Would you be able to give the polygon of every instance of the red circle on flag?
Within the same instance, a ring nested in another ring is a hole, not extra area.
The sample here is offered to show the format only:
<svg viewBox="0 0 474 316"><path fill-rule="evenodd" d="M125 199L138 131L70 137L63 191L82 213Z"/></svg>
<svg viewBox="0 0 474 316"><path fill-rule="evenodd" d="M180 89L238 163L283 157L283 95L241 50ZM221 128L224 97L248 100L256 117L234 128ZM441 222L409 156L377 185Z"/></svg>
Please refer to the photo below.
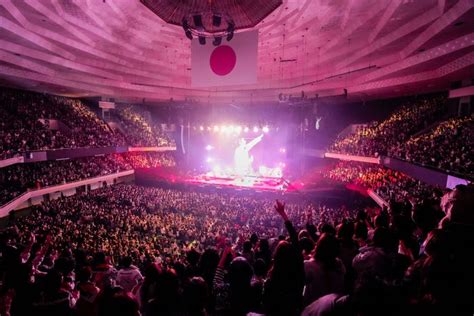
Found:
<svg viewBox="0 0 474 316"><path fill-rule="evenodd" d="M234 51L231 47L226 45L222 45L215 48L211 54L210 59L210 66L213 72L219 76L223 76L229 74L234 68L236 64L236 55Z"/></svg>

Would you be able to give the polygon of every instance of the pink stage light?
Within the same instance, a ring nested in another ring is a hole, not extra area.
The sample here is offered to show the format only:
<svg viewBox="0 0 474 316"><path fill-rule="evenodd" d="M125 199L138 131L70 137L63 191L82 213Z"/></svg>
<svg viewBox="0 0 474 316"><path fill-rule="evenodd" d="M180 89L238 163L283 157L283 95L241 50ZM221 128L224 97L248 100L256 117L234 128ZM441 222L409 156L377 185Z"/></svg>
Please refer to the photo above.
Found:
<svg viewBox="0 0 474 316"><path fill-rule="evenodd" d="M212 157L208 157L206 160L207 163L211 163L213 160L213 158Z"/></svg>
<svg viewBox="0 0 474 316"><path fill-rule="evenodd" d="M282 148L284 147L280 148L280 153L286 153L286 148Z"/></svg>
<svg viewBox="0 0 474 316"><path fill-rule="evenodd" d="M262 130L264 133L268 133L269 132L269 128L266 126L262 128Z"/></svg>
<svg viewBox="0 0 474 316"><path fill-rule="evenodd" d="M200 131L204 131L204 127L202 126L200 126Z"/></svg>
<svg viewBox="0 0 474 316"><path fill-rule="evenodd" d="M249 127L246 126L244 129L245 134L246 133L249 132Z"/></svg>
<svg viewBox="0 0 474 316"><path fill-rule="evenodd" d="M213 130L215 131L213 132L218 132L219 130L219 126L215 125Z"/></svg>
<svg viewBox="0 0 474 316"><path fill-rule="evenodd" d="M208 151L209 151L213 149L214 147L212 145L208 145L204 148Z"/></svg>
<svg viewBox="0 0 474 316"><path fill-rule="evenodd" d="M256 125L253 129L254 134L255 133L258 133L259 131L259 129Z"/></svg>

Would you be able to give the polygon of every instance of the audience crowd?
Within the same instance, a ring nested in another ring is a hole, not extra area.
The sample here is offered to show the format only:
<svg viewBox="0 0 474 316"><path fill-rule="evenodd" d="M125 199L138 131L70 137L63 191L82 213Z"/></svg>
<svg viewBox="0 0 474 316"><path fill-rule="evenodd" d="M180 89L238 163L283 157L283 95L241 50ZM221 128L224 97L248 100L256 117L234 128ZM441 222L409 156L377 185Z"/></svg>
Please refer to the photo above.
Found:
<svg viewBox="0 0 474 316"><path fill-rule="evenodd" d="M28 190L66 183L100 176L138 168L174 167L175 163L173 156L169 153L159 153L127 152L127 153L62 160L48 161L33 163L17 164L4 168L0 168L0 205L3 205Z"/></svg>
<svg viewBox="0 0 474 316"><path fill-rule="evenodd" d="M418 136L413 137L399 146L391 148L388 154L401 159L447 171L452 171L469 176L474 178L474 115L461 118L452 118L441 123L433 130Z"/></svg>
<svg viewBox="0 0 474 316"><path fill-rule="evenodd" d="M137 106L128 105L130 106L119 106L113 113L114 117L121 125L124 130L126 130L126 137L129 144L139 147L154 146L175 146L174 141L163 132L160 126L152 121L150 117L150 113Z"/></svg>
<svg viewBox="0 0 474 316"><path fill-rule="evenodd" d="M272 315L471 315L473 311L473 240L474 216L471 211L474 201L473 187L461 186L445 195L440 204L424 201L413 206L399 204L371 213L362 210L334 209L315 205L299 196L287 196L288 204L274 202L265 196L247 196L236 193L210 193L142 187L133 185L116 185L91 192L87 195L79 195L46 202L34 209L31 215L19 218L11 218L10 227L2 233L1 244L2 281L1 290L2 314L9 315L244 315L248 313Z"/></svg>
<svg viewBox="0 0 474 316"><path fill-rule="evenodd" d="M413 203L417 203L426 199L432 199L439 201L442 191L438 188L436 188L420 181L412 178L398 171L386 168L379 165L349 161L341 161L334 166L323 173L324 176L330 179L341 182L354 184L374 191L387 202L391 201L404 202L409 201Z"/></svg>
<svg viewBox="0 0 474 316"><path fill-rule="evenodd" d="M19 155L27 151L67 148L121 146L175 146L174 142L163 132L158 124L152 123L151 119L145 120L144 111L137 107L130 106L118 109L116 116L123 129L115 131L90 109L79 100L62 97L17 90L0 89L0 160Z"/></svg>
<svg viewBox="0 0 474 316"><path fill-rule="evenodd" d="M62 148L93 147L124 145L125 141L122 135L113 132L108 125L78 100L24 91L0 89L0 159L5 159L26 151ZM57 120L61 122L51 130L52 120Z"/></svg>
<svg viewBox="0 0 474 316"><path fill-rule="evenodd" d="M117 161L124 161L124 163L131 165L133 169L142 168L170 167L176 167L176 162L172 153L166 152L128 152L121 154L115 154L114 157Z"/></svg>
<svg viewBox="0 0 474 316"><path fill-rule="evenodd" d="M332 152L363 156L377 156L382 155L394 157L414 163L435 168L448 172L454 172L463 176L474 177L474 115L469 116L452 118L436 123L442 119L447 107L447 100L443 97L436 97L415 101L403 106L384 121L372 123L365 127L360 127L356 132L340 138L328 149ZM437 126L431 127L435 122Z"/></svg>
<svg viewBox="0 0 474 316"><path fill-rule="evenodd" d="M321 201L299 193L257 193L196 189L185 187L171 189L120 184L44 202L31 208L28 215L19 217L11 212L6 228L0 231L0 315L153 316L260 315L279 316L474 315L474 187L460 186L445 192L392 170L376 165L342 161L323 174L327 179L373 190L389 203L381 209L356 205L353 200L324 205ZM29 150L84 147L123 146L170 146L174 144L141 107L119 107L113 114L127 134L116 133L90 109L77 100L18 91L0 90L0 160ZM430 132L415 135L441 118L446 110L446 99L441 96L414 101L404 106L385 121L373 124L337 141L331 149L336 152L368 156L391 155L414 162L472 175L472 117L451 119L440 124ZM0 169L0 205L28 190L139 168L176 166L170 153L128 153L65 160L18 164ZM275 196L288 202L274 201Z"/></svg>
<svg viewBox="0 0 474 316"><path fill-rule="evenodd" d="M14 198L28 190L34 189L71 182L132 169L131 165L124 161L116 161L112 156L108 155L106 156L100 156L83 158L52 161L47 161L35 163L18 164L0 169L0 187L1 197L0 204L4 204Z"/></svg>
<svg viewBox="0 0 474 316"><path fill-rule="evenodd" d="M439 96L437 97L429 97L414 100L405 104L388 118L381 122L374 122L365 127L361 127L354 133L336 140L336 142L328 149L332 152L355 155L366 156L374 156L387 155L391 148L397 148L401 146L408 140L410 136L423 129L441 118L447 111L447 101L446 97Z"/></svg>

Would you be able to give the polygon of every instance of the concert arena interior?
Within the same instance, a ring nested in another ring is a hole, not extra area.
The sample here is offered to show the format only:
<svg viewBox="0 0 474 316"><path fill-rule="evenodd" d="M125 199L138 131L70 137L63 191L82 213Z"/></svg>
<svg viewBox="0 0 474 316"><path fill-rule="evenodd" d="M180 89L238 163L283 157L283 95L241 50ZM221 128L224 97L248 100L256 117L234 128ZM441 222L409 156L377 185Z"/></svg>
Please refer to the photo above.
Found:
<svg viewBox="0 0 474 316"><path fill-rule="evenodd" d="M474 56L474 0L0 0L0 316L419 316L474 316Z"/></svg>

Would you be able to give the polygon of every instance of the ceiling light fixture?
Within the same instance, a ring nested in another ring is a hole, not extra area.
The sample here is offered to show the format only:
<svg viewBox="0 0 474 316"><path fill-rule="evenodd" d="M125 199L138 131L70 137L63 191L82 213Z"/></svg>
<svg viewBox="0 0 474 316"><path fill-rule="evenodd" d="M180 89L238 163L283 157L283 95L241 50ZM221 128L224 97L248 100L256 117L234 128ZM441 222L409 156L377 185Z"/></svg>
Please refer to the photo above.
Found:
<svg viewBox="0 0 474 316"><path fill-rule="evenodd" d="M235 28L235 23L228 15L214 12L201 12L197 13L194 13L187 16L183 17L182 24L186 37L191 40L196 37L197 37L201 45L205 45L208 37L215 47L222 44L222 39L225 38L229 41L233 39Z"/></svg>
<svg viewBox="0 0 474 316"><path fill-rule="evenodd" d="M222 37L218 36L216 37L214 37L213 45L216 46L217 46L221 45L222 39Z"/></svg>

